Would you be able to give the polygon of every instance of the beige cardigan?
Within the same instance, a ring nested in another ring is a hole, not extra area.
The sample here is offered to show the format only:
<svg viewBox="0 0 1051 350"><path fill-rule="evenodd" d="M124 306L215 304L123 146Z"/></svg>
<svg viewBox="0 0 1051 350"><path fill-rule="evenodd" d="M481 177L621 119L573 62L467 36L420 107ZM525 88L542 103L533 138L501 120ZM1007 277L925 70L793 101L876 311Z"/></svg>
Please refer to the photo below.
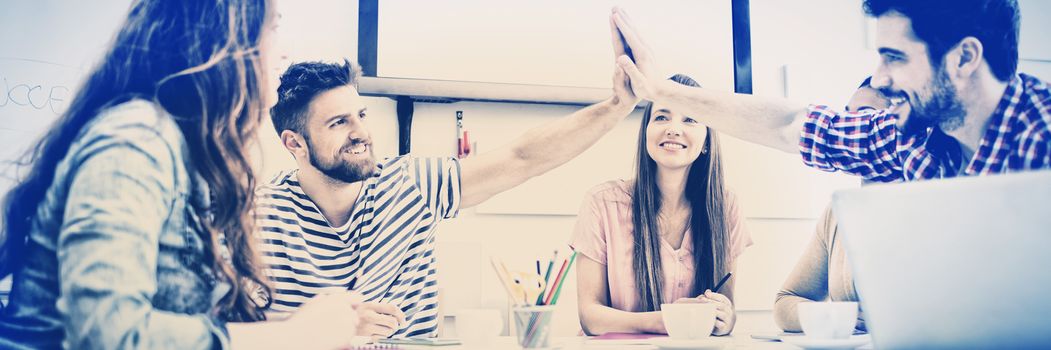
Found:
<svg viewBox="0 0 1051 350"><path fill-rule="evenodd" d="M798 303L809 301L821 301L829 299L833 301L859 301L853 282L850 266L840 239L837 239L837 224L829 206L818 222L816 233L777 295L774 307L774 319L784 331L795 332L801 331L796 308ZM865 330L862 314L859 309L858 330Z"/></svg>

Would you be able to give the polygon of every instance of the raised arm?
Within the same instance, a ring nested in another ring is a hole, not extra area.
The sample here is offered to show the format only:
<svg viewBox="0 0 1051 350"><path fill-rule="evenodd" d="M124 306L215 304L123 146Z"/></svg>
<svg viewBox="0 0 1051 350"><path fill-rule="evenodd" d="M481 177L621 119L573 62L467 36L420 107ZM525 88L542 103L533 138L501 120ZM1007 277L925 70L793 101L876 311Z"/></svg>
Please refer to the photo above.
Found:
<svg viewBox="0 0 1051 350"><path fill-rule="evenodd" d="M591 146L631 112L635 103L618 102L615 97L583 109L549 124L530 130L515 140L512 145L462 161L462 208L474 206L488 199L494 195L509 189L567 162Z"/></svg>
<svg viewBox="0 0 1051 350"><path fill-rule="evenodd" d="M713 129L744 140L792 153L797 153L799 149L799 138L807 113L807 106L782 99L760 97L751 95L729 93L709 89L681 86L658 75L653 53L638 34L626 12L615 7L611 17L616 26L613 34L615 41L620 42L618 36L623 36L624 44L614 46L618 65L630 77L630 86L635 94L642 99L656 101L692 116ZM634 59L628 58L629 51Z"/></svg>
<svg viewBox="0 0 1051 350"><path fill-rule="evenodd" d="M633 111L639 100L627 85L627 75L619 68L615 68L613 78L613 97L582 109L566 117L528 131L514 141L511 145L462 161L462 199L461 208L471 207L480 203L499 193L507 190L567 162L590 147Z"/></svg>

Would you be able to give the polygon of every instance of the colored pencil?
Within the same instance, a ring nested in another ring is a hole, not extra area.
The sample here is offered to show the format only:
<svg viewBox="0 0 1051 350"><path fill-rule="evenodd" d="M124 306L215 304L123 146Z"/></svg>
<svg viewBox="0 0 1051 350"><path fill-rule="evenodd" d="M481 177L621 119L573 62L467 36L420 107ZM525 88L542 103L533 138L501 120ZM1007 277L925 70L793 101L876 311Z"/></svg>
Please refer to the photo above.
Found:
<svg viewBox="0 0 1051 350"><path fill-rule="evenodd" d="M513 289L510 283L509 276L506 276L500 267L495 257L491 257L491 263L497 275L507 294L514 304L517 305L519 304L517 300L518 299L514 294Z"/></svg>
<svg viewBox="0 0 1051 350"><path fill-rule="evenodd" d="M564 262L556 279L552 291L544 305L552 305L556 304L565 280L568 276L568 271L575 260L576 252L574 252L571 256L569 260ZM549 322L550 314L544 314L545 320L538 320L535 313L531 318L527 328L526 338L529 344L535 343L535 333L541 325L538 323L545 323Z"/></svg>
<svg viewBox="0 0 1051 350"><path fill-rule="evenodd" d="M549 282L555 259L557 261L557 255L558 251L554 249L552 257L543 276L545 284L543 289L535 302L535 305L541 305L544 299L546 293L547 287L551 284Z"/></svg>
<svg viewBox="0 0 1051 350"><path fill-rule="evenodd" d="M551 301L552 305L557 303L562 287L564 284L565 280L568 276L568 271L572 266L575 260L576 252L574 252L569 261L568 265L566 269L566 274L562 277L561 281L557 282L557 289Z"/></svg>
<svg viewBox="0 0 1051 350"><path fill-rule="evenodd" d="M559 272L556 276L549 292L544 301L543 305L549 305L552 298L556 291L559 281L562 280L569 261L568 260L564 260Z"/></svg>

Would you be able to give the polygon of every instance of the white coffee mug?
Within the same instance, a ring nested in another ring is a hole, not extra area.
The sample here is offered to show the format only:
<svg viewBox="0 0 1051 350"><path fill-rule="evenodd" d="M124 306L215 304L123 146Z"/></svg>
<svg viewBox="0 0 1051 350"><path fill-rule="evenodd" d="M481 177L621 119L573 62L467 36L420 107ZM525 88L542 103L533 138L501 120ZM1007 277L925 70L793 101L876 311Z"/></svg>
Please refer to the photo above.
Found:
<svg viewBox="0 0 1051 350"><path fill-rule="evenodd" d="M678 303L674 304L661 304L661 311L662 319L669 336L674 339L702 339L711 335L715 325L717 310L717 305L709 303Z"/></svg>
<svg viewBox="0 0 1051 350"><path fill-rule="evenodd" d="M455 326L458 337L463 344L471 347L488 345L494 339L499 336L503 329L503 319L499 311L494 309L464 309L456 313L455 318Z"/></svg>
<svg viewBox="0 0 1051 350"><path fill-rule="evenodd" d="M797 311L802 329L807 336L819 339L846 339L852 335L857 322L858 308L857 302L802 302L797 305Z"/></svg>

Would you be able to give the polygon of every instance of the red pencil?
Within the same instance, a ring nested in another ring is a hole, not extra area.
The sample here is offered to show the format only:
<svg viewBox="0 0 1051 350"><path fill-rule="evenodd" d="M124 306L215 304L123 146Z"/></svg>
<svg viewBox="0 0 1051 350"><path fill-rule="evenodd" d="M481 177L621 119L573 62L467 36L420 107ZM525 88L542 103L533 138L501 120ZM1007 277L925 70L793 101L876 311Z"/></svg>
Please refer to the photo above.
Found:
<svg viewBox="0 0 1051 350"><path fill-rule="evenodd" d="M554 280L555 283L552 284L552 288L545 299L544 304L548 306L555 292L557 285L561 279L567 267L569 260L564 260L559 272Z"/></svg>

